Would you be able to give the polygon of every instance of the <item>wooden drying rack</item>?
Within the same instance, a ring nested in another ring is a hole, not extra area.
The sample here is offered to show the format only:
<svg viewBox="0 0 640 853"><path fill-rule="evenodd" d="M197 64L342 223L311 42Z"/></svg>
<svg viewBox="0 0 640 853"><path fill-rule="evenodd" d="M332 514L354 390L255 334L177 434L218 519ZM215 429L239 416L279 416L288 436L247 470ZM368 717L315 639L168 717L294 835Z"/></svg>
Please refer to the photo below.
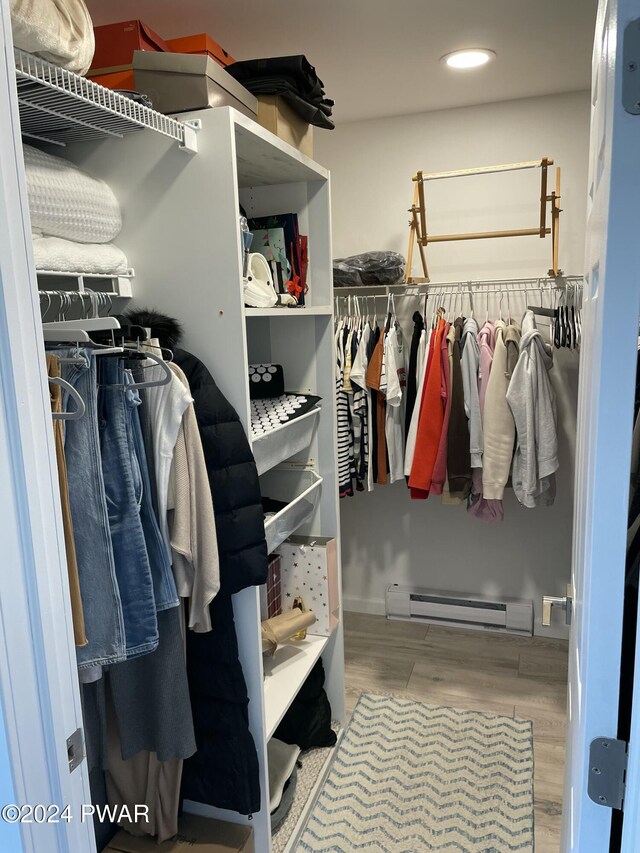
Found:
<svg viewBox="0 0 640 853"><path fill-rule="evenodd" d="M552 266L547 273L554 278L561 274L558 257L559 253L560 181L560 166L555 169L555 190L548 194L548 170L554 163L553 159L545 157L540 160L425 174L420 170L412 179L415 185L414 190L413 204L409 211L411 215L409 245L407 256L407 272L406 283L429 283L429 277L425 250L428 243L507 237L536 236L543 239L551 233L552 239ZM537 227L527 229L507 230L438 235L431 235L427 233L424 183L428 181L522 170L540 168L541 172L540 205L540 221ZM412 277L414 244L417 240L423 273L423 278ZM550 202L551 227L547 227L547 206Z"/></svg>

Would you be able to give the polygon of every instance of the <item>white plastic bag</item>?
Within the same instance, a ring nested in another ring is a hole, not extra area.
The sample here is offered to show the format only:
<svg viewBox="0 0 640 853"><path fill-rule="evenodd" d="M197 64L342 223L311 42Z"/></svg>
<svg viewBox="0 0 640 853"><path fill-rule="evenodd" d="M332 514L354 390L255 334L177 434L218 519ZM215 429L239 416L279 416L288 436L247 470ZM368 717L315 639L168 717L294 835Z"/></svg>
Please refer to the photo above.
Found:
<svg viewBox="0 0 640 853"><path fill-rule="evenodd" d="M277 302L277 295L274 287L272 274L269 265L264 256L258 253L250 253L248 256L247 275L244 281L244 302L246 306L261 308L273 307Z"/></svg>
<svg viewBox="0 0 640 853"><path fill-rule="evenodd" d="M91 18L83 0L11 0L10 6L13 40L15 47L37 55L46 60L73 72L83 75L87 72L92 62L95 48L94 32Z"/></svg>

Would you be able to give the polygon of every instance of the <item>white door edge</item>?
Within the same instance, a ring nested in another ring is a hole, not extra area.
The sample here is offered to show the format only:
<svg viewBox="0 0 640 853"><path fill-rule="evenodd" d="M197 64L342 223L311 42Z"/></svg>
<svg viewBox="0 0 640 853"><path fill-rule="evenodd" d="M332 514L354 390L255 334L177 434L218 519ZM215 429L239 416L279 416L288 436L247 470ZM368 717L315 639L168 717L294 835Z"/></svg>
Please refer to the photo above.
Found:
<svg viewBox="0 0 640 853"><path fill-rule="evenodd" d="M4 711L8 750L17 805L70 806L72 820L55 823L21 823L23 849L35 853L93 853L95 847L93 824L81 821L80 804L91 802L86 761L70 774L65 739L83 724L73 642L65 553L57 487L57 473L34 268L21 152L8 1L0 0L0 43L6 47L0 58L0 330L0 694Z"/></svg>

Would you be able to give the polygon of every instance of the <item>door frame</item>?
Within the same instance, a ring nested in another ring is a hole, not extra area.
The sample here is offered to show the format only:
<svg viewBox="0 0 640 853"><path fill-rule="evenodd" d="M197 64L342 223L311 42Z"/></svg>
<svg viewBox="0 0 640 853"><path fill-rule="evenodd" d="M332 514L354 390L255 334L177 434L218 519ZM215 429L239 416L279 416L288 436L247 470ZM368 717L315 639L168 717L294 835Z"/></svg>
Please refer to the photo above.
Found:
<svg viewBox="0 0 640 853"><path fill-rule="evenodd" d="M640 137L640 118L626 113L622 105L623 39L626 24L640 16L640 0L600 0L594 37L589 178L585 262L584 356L580 366L572 570L575 600L569 652L569 697L562 851L609 850L612 810L591 801L587 794L590 743L597 737L617 738L630 465L640 303L640 244L638 240L640 183L637 154ZM626 851L640 849L634 837L640 774L637 770L629 779L624 814L630 813Z"/></svg>
<svg viewBox="0 0 640 853"><path fill-rule="evenodd" d="M81 821L81 804L91 802L86 760L71 773L69 769L66 740L82 723L82 719L55 456L36 277L30 240L30 223L21 155L21 142L8 0L0 0L0 114L3 118L0 134L0 481L2 565L0 572L0 689L13 794L17 805L69 805L71 820L54 823L20 823L21 849L28 853L75 853L96 851L92 821ZM0 847L17 851L14 825L0 820ZM0 763L0 793L9 797L7 766ZM2 762L4 733L0 730L0 758Z"/></svg>

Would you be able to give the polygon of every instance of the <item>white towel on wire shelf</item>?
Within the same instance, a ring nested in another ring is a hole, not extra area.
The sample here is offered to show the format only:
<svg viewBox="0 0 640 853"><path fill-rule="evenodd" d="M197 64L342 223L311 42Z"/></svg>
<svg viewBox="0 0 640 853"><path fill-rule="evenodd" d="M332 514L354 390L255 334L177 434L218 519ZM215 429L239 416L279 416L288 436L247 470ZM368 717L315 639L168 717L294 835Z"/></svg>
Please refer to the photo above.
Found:
<svg viewBox="0 0 640 853"><path fill-rule="evenodd" d="M60 272L78 272L100 274L123 274L127 272L128 268L127 258L122 250L112 243L101 243L97 244L79 243L73 241L32 232L33 249L36 269Z"/></svg>
<svg viewBox="0 0 640 853"><path fill-rule="evenodd" d="M103 181L88 174L67 160L47 153L25 144L23 148L28 198L32 228L41 230L44 234L85 243L108 243L116 238L123 226L119 203L110 187Z"/></svg>

